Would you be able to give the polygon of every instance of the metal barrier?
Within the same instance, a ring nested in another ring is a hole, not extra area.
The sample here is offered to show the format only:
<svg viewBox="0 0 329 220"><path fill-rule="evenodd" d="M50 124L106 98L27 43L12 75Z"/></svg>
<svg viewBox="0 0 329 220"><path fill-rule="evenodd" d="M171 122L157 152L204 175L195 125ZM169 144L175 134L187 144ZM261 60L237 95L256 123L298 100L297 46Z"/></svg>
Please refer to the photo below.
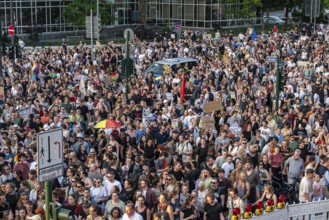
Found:
<svg viewBox="0 0 329 220"><path fill-rule="evenodd" d="M254 215L251 219L263 220L267 220L271 219L276 220L328 220L329 218L329 200L325 200L321 201L318 201L314 202L297 204L287 205L287 207L283 209L276 209L275 211L268 213L265 212L263 215L257 216Z"/></svg>

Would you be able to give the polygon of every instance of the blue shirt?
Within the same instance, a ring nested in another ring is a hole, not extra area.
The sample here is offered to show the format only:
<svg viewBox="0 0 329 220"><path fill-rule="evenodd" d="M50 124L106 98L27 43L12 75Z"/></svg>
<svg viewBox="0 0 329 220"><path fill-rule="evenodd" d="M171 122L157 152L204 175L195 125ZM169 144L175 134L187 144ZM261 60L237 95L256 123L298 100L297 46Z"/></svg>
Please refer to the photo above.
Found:
<svg viewBox="0 0 329 220"><path fill-rule="evenodd" d="M84 141L82 142L84 143L82 143L85 147L87 155L89 154L90 150L90 146L88 142ZM78 148L79 144L77 141L73 146L73 149L76 154L78 152Z"/></svg>

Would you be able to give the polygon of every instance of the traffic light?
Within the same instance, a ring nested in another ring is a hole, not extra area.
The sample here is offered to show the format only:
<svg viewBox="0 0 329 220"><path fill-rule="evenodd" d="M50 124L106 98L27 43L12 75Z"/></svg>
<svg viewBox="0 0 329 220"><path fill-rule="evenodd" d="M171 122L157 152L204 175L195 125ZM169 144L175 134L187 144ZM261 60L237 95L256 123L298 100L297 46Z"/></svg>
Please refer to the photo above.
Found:
<svg viewBox="0 0 329 220"><path fill-rule="evenodd" d="M9 54L8 54L10 59L14 59L14 54L15 56L14 52L15 54L15 47L14 46L10 46L9 49Z"/></svg>
<svg viewBox="0 0 329 220"><path fill-rule="evenodd" d="M52 213L52 219L55 220L66 220L70 218L71 216L72 218L73 220L74 218L74 213L73 211L62 206L54 208L56 209L54 210L53 208L55 207L53 206L50 208L52 209L50 213Z"/></svg>
<svg viewBox="0 0 329 220"><path fill-rule="evenodd" d="M1 51L3 56L5 56L7 53L7 48L5 43L3 41L1 44Z"/></svg>
<svg viewBox="0 0 329 220"><path fill-rule="evenodd" d="M288 80L287 77L286 73L284 71L280 71L280 75L279 73L280 77L279 81L280 83L280 91L284 91L283 90L286 85L286 81Z"/></svg>
<svg viewBox="0 0 329 220"><path fill-rule="evenodd" d="M74 217L74 212L71 210L61 207L60 207L56 209L57 219L58 220L66 220L70 218L68 217Z"/></svg>
<svg viewBox="0 0 329 220"><path fill-rule="evenodd" d="M127 72L128 77L129 76L133 74L134 67L133 69L133 60L129 58L130 59L123 59L121 62L121 75L125 75Z"/></svg>
<svg viewBox="0 0 329 220"><path fill-rule="evenodd" d="M20 46L17 44L15 46L16 51L15 49L16 54L16 58L21 58L22 56L22 54Z"/></svg>

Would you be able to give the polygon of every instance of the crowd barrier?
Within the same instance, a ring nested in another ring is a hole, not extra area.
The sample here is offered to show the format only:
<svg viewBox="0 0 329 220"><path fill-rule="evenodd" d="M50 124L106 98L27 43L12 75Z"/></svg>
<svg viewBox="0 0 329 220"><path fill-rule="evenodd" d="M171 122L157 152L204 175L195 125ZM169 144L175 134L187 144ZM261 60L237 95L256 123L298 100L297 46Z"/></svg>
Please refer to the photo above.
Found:
<svg viewBox="0 0 329 220"><path fill-rule="evenodd" d="M306 203L296 204L288 204L285 208L281 209L276 209L272 212L265 212L263 213L265 214L256 216L256 215L248 219L255 220L267 220L271 219L276 220L328 220L329 218L329 200L322 200L324 201L319 201Z"/></svg>

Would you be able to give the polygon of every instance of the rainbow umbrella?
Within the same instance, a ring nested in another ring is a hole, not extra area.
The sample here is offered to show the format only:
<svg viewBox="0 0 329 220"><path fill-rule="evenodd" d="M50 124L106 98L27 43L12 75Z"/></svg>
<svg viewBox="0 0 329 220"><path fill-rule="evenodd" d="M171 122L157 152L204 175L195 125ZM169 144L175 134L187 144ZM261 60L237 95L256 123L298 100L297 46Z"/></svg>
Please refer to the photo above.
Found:
<svg viewBox="0 0 329 220"><path fill-rule="evenodd" d="M96 124L94 128L117 128L121 126L121 124L113 120L106 119L106 120L101 121Z"/></svg>

